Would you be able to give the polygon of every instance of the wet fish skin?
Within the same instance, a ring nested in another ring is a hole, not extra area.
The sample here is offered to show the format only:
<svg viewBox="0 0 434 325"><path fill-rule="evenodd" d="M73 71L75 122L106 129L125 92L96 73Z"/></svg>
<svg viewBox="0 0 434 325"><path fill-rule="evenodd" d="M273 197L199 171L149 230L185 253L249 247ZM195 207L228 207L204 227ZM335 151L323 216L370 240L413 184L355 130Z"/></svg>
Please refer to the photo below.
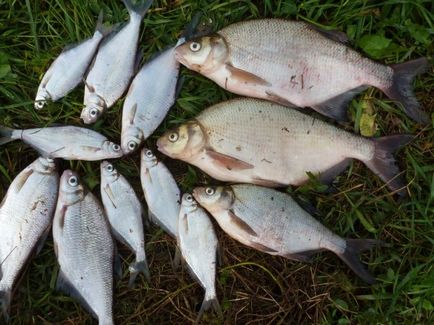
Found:
<svg viewBox="0 0 434 325"><path fill-rule="evenodd" d="M16 140L21 140L38 151L41 155L52 158L61 158L67 160L80 160L93 161L105 159L112 159L121 157L123 153L120 146L110 141L103 135L90 129L72 126L67 126L51 127L17 130L11 129L0 125L0 145Z"/></svg>
<svg viewBox="0 0 434 325"><path fill-rule="evenodd" d="M347 46L342 38L342 33L323 30L304 22L279 19L258 19L231 24L214 34L194 39L176 48L176 58L188 68L198 72L214 81L222 87L236 94L265 99L289 106L310 107L325 115L338 120L345 120L347 107L352 98L358 93L371 86L381 89L388 97L401 103L406 113L413 119L421 123L429 123L430 119L421 109L413 93L411 83L415 76L428 70L429 64L427 58L421 58L396 65L388 66L376 62L364 57Z"/></svg>
<svg viewBox="0 0 434 325"><path fill-rule="evenodd" d="M150 281L150 274L145 251L145 244L143 220L142 221L143 210L142 206L134 190L124 176L117 171L111 163L104 161L100 164L101 174L101 198L111 227L116 239L131 249L136 255L136 261L130 265L130 279L129 286L132 287L138 274L142 272L148 281Z"/></svg>
<svg viewBox="0 0 434 325"><path fill-rule="evenodd" d="M105 27L102 23L103 16L101 12L98 18L96 29L92 37L73 46L67 46L62 52L54 61L44 75L39 85L34 104L35 109L39 110L43 108L48 100L55 101L65 96L81 82L86 71L93 58L102 39L111 31L111 27Z"/></svg>
<svg viewBox="0 0 434 325"><path fill-rule="evenodd" d="M183 195L182 200L178 223L178 244L183 258L186 262L192 274L205 290L205 296L197 318L197 323L204 312L212 306L221 315L221 310L216 293L215 282L218 240L211 222L207 214L197 203L191 194L187 193Z"/></svg>
<svg viewBox="0 0 434 325"><path fill-rule="evenodd" d="M177 238L178 229L178 218L180 209L181 197L180 191L176 182L172 175L165 165L157 159L151 150L143 148L141 152L141 166L140 175L142 187L149 210L148 216L151 221L161 227L170 235L174 238Z"/></svg>
<svg viewBox="0 0 434 325"><path fill-rule="evenodd" d="M98 52L86 78L86 82L84 98L84 107L81 114L81 118L85 124L94 124L104 111L112 106L120 98L127 88L134 73L136 60L138 42L141 23L146 12L154 0L141 1L139 5L135 5L129 0L123 0L130 16L129 22L123 28L109 36L101 43Z"/></svg>
<svg viewBox="0 0 434 325"><path fill-rule="evenodd" d="M54 160L39 158L28 166L14 179L0 205L0 316L4 315L7 321L9 317L8 312L12 297L12 290L21 271L38 246L37 251L41 249L51 225L57 198L59 182L59 177Z"/></svg>
<svg viewBox="0 0 434 325"><path fill-rule="evenodd" d="M339 257L360 277L369 284L374 284L375 280L364 267L359 260L357 255L361 252L377 245L382 245L381 241L369 239L344 239L330 231L305 211L288 195L272 189L252 185L243 184L223 187L199 187L194 189L193 196L216 220L222 229L229 235L243 244L271 255L279 255L296 261L310 262L313 254L323 250L333 251Z"/></svg>
<svg viewBox="0 0 434 325"><path fill-rule="evenodd" d="M77 173L70 170L65 170L62 175L60 183L60 191L53 224L53 235L55 251L60 268L57 283L57 289L66 293L79 301L93 316L99 320L99 324L114 324L112 311L113 297L113 280L114 244L103 208L94 195L86 189L81 182Z"/></svg>
<svg viewBox="0 0 434 325"><path fill-rule="evenodd" d="M352 158L360 160L400 195L405 195L405 180L398 176L400 172L392 155L393 151L410 141L413 136L405 135L397 135L373 139L361 137L305 114L270 102L250 98L240 98L217 104L205 110L195 118L166 133L158 139L157 144L159 150L172 158L180 159L198 167L214 178L223 181L254 184L272 187L288 185L299 185L309 180L308 172L319 175L320 178L331 180L347 167Z"/></svg>

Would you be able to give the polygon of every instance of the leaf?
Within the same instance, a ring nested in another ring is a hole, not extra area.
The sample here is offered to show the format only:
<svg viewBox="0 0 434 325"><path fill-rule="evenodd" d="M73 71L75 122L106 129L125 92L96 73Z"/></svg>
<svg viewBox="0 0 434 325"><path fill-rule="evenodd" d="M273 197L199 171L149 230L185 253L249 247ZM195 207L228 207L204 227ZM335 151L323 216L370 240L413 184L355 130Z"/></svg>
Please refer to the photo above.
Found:
<svg viewBox="0 0 434 325"><path fill-rule="evenodd" d="M335 304L339 309L348 310L348 304L343 300L338 298L332 301L335 303Z"/></svg>
<svg viewBox="0 0 434 325"><path fill-rule="evenodd" d="M358 44L363 50L365 52L374 58L379 58L386 53L389 46L391 45L392 41L389 39L383 36L375 34L376 35L366 35L364 36L360 39Z"/></svg>
<svg viewBox="0 0 434 325"><path fill-rule="evenodd" d="M432 39L430 36L430 34L427 29L422 26L413 23L409 20L407 20L405 24L411 36L417 41L425 45L429 45L432 41Z"/></svg>
<svg viewBox="0 0 434 325"><path fill-rule="evenodd" d="M356 209L354 210L358 218L366 230L372 233L376 233L377 231L372 225L364 216L360 210Z"/></svg>
<svg viewBox="0 0 434 325"><path fill-rule="evenodd" d="M5 77L11 72L11 68L9 64L0 64L0 79L1 79Z"/></svg>
<svg viewBox="0 0 434 325"><path fill-rule="evenodd" d="M360 134L366 137L371 137L375 135L376 131L376 129L375 116L364 113L363 113L360 119Z"/></svg>

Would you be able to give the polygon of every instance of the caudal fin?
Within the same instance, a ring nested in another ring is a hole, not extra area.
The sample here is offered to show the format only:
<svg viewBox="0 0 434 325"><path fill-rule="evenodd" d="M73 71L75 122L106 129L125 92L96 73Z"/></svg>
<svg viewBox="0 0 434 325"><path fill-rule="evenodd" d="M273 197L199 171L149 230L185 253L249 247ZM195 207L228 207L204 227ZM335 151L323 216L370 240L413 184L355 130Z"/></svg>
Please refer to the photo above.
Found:
<svg viewBox="0 0 434 325"><path fill-rule="evenodd" d="M9 321L9 312L11 301L11 295L12 295L10 290L0 290L0 319L2 315L3 316L7 324Z"/></svg>
<svg viewBox="0 0 434 325"><path fill-rule="evenodd" d="M413 138L413 135L402 135L394 135L373 139L375 146L375 150L373 158L368 161L364 161L367 167L371 169L374 173L382 179L392 191L396 191L401 197L406 195L405 187L406 183L403 177L399 175L400 171L393 156L393 152L410 142Z"/></svg>
<svg viewBox="0 0 434 325"><path fill-rule="evenodd" d="M13 138L13 132L16 130L3 126L0 125L0 145L2 145L15 140L14 136Z"/></svg>
<svg viewBox="0 0 434 325"><path fill-rule="evenodd" d="M131 289L134 285L135 281L137 277L140 272L143 273L147 281L150 282L150 273L147 261L145 260L143 261L136 262L132 264L131 264L129 268L130 272L130 279L128 285Z"/></svg>
<svg viewBox="0 0 434 325"><path fill-rule="evenodd" d="M111 33L113 30L115 26L116 25L106 26L103 23L103 10L101 10L98 17L97 24L95 30L102 34L104 36L105 36Z"/></svg>
<svg viewBox="0 0 434 325"><path fill-rule="evenodd" d="M358 276L362 279L369 284L374 284L376 281L372 275L368 272L359 259L359 254L364 251L369 250L376 246L381 246L384 244L382 241L370 239L347 239L346 242L347 246L343 254L338 255Z"/></svg>
<svg viewBox="0 0 434 325"><path fill-rule="evenodd" d="M141 16L139 17L144 17L145 14L154 1L152 0L139 1L139 3L135 5L133 4L131 0L122 0L125 5L130 15L135 14Z"/></svg>
<svg viewBox="0 0 434 325"><path fill-rule="evenodd" d="M218 315L221 319L222 313L222 311L218 300L215 294L209 295L211 294L206 293L202 304L197 317L196 319L196 323L198 323L202 317L204 312L211 308L212 307L213 309Z"/></svg>
<svg viewBox="0 0 434 325"><path fill-rule="evenodd" d="M391 66L394 72L392 86L383 90L388 97L401 103L406 114L418 123L427 124L431 121L428 115L420 109L420 105L415 96L412 87L412 82L415 76L427 71L430 65L428 60L424 57Z"/></svg>

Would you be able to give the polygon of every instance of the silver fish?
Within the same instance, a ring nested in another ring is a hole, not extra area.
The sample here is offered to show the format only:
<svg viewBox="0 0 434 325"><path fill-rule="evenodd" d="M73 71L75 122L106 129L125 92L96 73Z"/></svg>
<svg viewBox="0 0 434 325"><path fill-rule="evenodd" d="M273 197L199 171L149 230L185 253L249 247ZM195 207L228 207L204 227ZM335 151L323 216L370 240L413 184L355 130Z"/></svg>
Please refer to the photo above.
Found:
<svg viewBox="0 0 434 325"><path fill-rule="evenodd" d="M411 140L413 136L405 135L395 135L372 139L356 135L298 111L272 103L255 99L240 98L215 105L205 110L194 119L166 133L158 139L157 144L159 150L170 157L183 160L200 168L214 178L224 181L255 184L273 187L288 185L299 185L309 180L308 172L319 175L322 180L329 182L346 168L352 159L360 160L384 181L392 190L404 195L405 180L398 176L400 172L391 153Z"/></svg>
<svg viewBox="0 0 434 325"><path fill-rule="evenodd" d="M197 204L192 195L187 193L183 195L181 208L180 210L178 227L179 231L178 236L178 244L183 258L189 266L192 276L194 276L205 290L205 296L197 318L198 322L203 313L212 306L221 315L221 309L217 297L215 285L218 240L211 222L206 212Z"/></svg>
<svg viewBox="0 0 434 325"><path fill-rule="evenodd" d="M53 223L53 235L55 251L60 268L57 280L57 290L62 291L76 299L95 317L99 320L99 324L104 325L114 324L112 311L113 297L113 282L114 244L103 208L94 195L81 184L77 173L67 169L62 175L60 183L60 191Z"/></svg>
<svg viewBox="0 0 434 325"><path fill-rule="evenodd" d="M130 274L129 286L132 287L138 274L142 272L148 281L150 280L150 274L145 251L145 242L142 216L143 212L142 206L135 192L124 176L119 173L109 162L103 161L100 166L101 172L101 196L104 207L113 232L117 240L130 248L136 255L136 261L129 266Z"/></svg>
<svg viewBox="0 0 434 325"><path fill-rule="evenodd" d="M8 312L12 296L13 286L25 264L29 260L37 245L40 250L50 229L57 198L59 183L59 178L54 161L50 159L39 158L26 168L14 179L0 205L0 317L2 313L8 320Z"/></svg>
<svg viewBox="0 0 434 325"><path fill-rule="evenodd" d="M51 65L41 80L36 96L34 106L37 110L42 109L48 100L55 101L65 96L81 82L86 71L94 56L101 41L112 29L102 25L103 16L101 11L99 16L95 32L92 37L73 46L67 46Z"/></svg>
<svg viewBox="0 0 434 325"><path fill-rule="evenodd" d="M21 140L35 149L42 155L52 158L61 158L67 160L83 160L90 161L119 158L123 155L121 148L119 145L109 141L106 137L90 129L72 126L49 127L20 130L11 129L0 125L0 145L15 140Z"/></svg>
<svg viewBox="0 0 434 325"><path fill-rule="evenodd" d="M330 231L305 211L288 195L272 189L251 185L235 185L224 187L198 187L193 192L194 198L214 217L222 229L233 238L245 245L269 254L282 256L292 260L310 262L312 255L320 251L327 250L334 252L360 277L368 283L373 284L375 280L362 265L357 256L361 252L381 244L381 241L368 239L344 239Z"/></svg>
<svg viewBox="0 0 434 325"><path fill-rule="evenodd" d="M180 209L180 191L174 178L166 166L155 157L151 150L144 148L141 153L141 169L140 174L141 182L147 204L149 209L148 216L151 221L164 229L170 235L174 238L177 238L178 229L178 217Z"/></svg>
<svg viewBox="0 0 434 325"><path fill-rule="evenodd" d="M132 4L131 0L123 0L130 16L130 20L123 28L109 36L101 43L93 63L89 70L85 83L84 106L81 115L82 120L87 124L94 123L105 110L109 108L120 98L127 88L134 73L137 51L137 47L141 23L146 12L154 0L147 0L136 5Z"/></svg>
<svg viewBox="0 0 434 325"><path fill-rule="evenodd" d="M356 94L371 86L381 89L388 97L402 104L405 113L417 122L430 123L430 117L420 109L419 104L413 93L411 83L416 75L428 70L429 64L425 57L395 65L388 66L373 61L350 49L344 42L348 39L344 33L324 30L301 21L288 21L281 19L258 19L232 24L212 35L194 39L176 48L177 59L185 66L204 75L226 89L237 94L265 99L289 106L311 107L320 113L338 120L345 120L347 107L349 103Z"/></svg>

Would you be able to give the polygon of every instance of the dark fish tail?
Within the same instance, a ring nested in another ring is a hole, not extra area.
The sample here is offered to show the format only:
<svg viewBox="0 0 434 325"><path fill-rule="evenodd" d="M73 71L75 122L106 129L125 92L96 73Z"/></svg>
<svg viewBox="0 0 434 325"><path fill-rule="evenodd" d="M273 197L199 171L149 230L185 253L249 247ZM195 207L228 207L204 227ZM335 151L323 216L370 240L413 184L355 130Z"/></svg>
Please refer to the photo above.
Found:
<svg viewBox="0 0 434 325"><path fill-rule="evenodd" d="M401 135L394 135L373 139L375 146L375 150L373 158L368 161L364 161L367 167L371 169L374 173L382 179L392 191L396 191L401 197L406 195L405 187L406 183L403 177L399 175L400 171L393 156L393 152L410 142L414 137L411 135L403 134Z"/></svg>
<svg viewBox="0 0 434 325"><path fill-rule="evenodd" d="M202 317L204 312L211 308L217 313L221 319L222 313L221 307L217 298L215 294L209 294L206 291L205 296L197 317L196 319L196 323L198 323Z"/></svg>
<svg viewBox="0 0 434 325"><path fill-rule="evenodd" d="M103 23L103 10L101 10L98 17L97 24L95 30L102 34L104 36L105 36L112 32L114 27L114 25L110 26L105 26Z"/></svg>
<svg viewBox="0 0 434 325"><path fill-rule="evenodd" d="M139 273L143 273L147 281L150 282L150 273L148 264L146 259L142 261L137 261L131 264L129 268L130 272L130 277L128 285L131 289L133 287L136 279Z"/></svg>
<svg viewBox="0 0 434 325"><path fill-rule="evenodd" d="M17 130L0 125L0 145L2 145L15 140L18 138L14 137L14 131L16 131Z"/></svg>
<svg viewBox="0 0 434 325"><path fill-rule="evenodd" d="M196 30L200 20L202 16L202 12L196 12L193 17L191 21L186 25L177 43L177 46L183 44L184 42L189 40L195 37Z"/></svg>
<svg viewBox="0 0 434 325"><path fill-rule="evenodd" d="M400 64L390 65L394 72L392 85L388 88L383 90L388 97L401 103L406 114L418 123L427 124L431 121L428 115L420 109L420 105L415 96L412 87L412 82L415 77L416 76L427 71L430 66L428 59L424 57L409 61Z"/></svg>
<svg viewBox="0 0 434 325"><path fill-rule="evenodd" d="M144 17L144 16L149 8L152 4L154 0L147 0L143 1L143 0L138 3L134 5L132 1L130 0L122 0L126 7L130 15L135 14L141 16L139 17Z"/></svg>
<svg viewBox="0 0 434 325"><path fill-rule="evenodd" d="M9 321L9 312L12 296L11 290L0 290L0 317L3 316L7 324Z"/></svg>
<svg viewBox="0 0 434 325"><path fill-rule="evenodd" d="M369 250L376 246L384 245L382 241L371 239L346 239L346 248L343 254L338 254L339 257L362 279L369 284L374 284L376 281L373 276L369 273L359 259L359 254L364 251Z"/></svg>

